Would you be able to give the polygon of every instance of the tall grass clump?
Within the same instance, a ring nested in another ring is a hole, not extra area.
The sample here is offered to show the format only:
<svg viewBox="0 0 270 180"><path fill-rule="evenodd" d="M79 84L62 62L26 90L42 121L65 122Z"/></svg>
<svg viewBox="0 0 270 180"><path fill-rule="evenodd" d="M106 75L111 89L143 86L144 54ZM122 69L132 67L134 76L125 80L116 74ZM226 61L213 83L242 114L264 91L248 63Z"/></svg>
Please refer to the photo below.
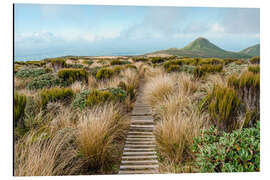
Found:
<svg viewBox="0 0 270 180"><path fill-rule="evenodd" d="M56 133L57 134L52 137L48 139L44 138L44 134L38 135L35 133L31 133L15 143L14 150L14 176L46 176L73 175L78 173L83 164L83 160L77 156L78 152L73 143L75 140L74 130L70 129L64 129Z"/></svg>
<svg viewBox="0 0 270 180"><path fill-rule="evenodd" d="M208 111L212 122L217 128L221 130L230 131L238 128L240 123L238 117L240 113L241 107L241 100L238 96L237 92L232 88L228 87L222 87L218 85L215 85L212 91L202 100L200 109L201 108L207 108Z"/></svg>
<svg viewBox="0 0 270 180"><path fill-rule="evenodd" d="M248 71L255 73L253 74L260 73L260 66L258 65L254 65L252 66L248 66Z"/></svg>
<svg viewBox="0 0 270 180"><path fill-rule="evenodd" d="M26 96L22 94L21 95L16 92L14 94L14 123L15 127L19 126L19 127L23 128L24 126L23 118L26 105Z"/></svg>
<svg viewBox="0 0 270 180"><path fill-rule="evenodd" d="M124 116L122 115L117 106L109 103L100 106L96 106L88 110L84 113L80 115L77 127L78 131L78 146L81 153L86 158L89 169L98 171L99 170L103 171L107 168L112 165L115 158L114 154L117 149L117 140L122 139L125 131L128 127L128 122Z"/></svg>
<svg viewBox="0 0 270 180"><path fill-rule="evenodd" d="M86 70L82 69L75 69L72 68L68 69L62 69L58 71L58 77L62 79L68 83L69 84L71 84L76 81L83 81L87 83L88 79L88 72Z"/></svg>
<svg viewBox="0 0 270 180"><path fill-rule="evenodd" d="M254 56L256 57L253 57L248 61L252 64L260 64L260 57L258 56Z"/></svg>
<svg viewBox="0 0 270 180"><path fill-rule="evenodd" d="M199 78L207 74L208 73L212 73L221 72L223 68L223 65L219 64L220 65L215 65L203 64L202 66L198 66L194 69L193 73L196 78Z"/></svg>
<svg viewBox="0 0 270 180"><path fill-rule="evenodd" d="M103 80L112 78L114 74L114 71L112 69L108 68L102 68L98 70L96 74L96 78L99 80Z"/></svg>
<svg viewBox="0 0 270 180"><path fill-rule="evenodd" d="M46 105L50 102L55 102L59 101L65 103L66 103L70 102L74 95L74 94L71 88L61 88L55 87L57 88L48 89L44 89L46 90L41 91L40 95L41 99L41 102L42 108L46 108Z"/></svg>

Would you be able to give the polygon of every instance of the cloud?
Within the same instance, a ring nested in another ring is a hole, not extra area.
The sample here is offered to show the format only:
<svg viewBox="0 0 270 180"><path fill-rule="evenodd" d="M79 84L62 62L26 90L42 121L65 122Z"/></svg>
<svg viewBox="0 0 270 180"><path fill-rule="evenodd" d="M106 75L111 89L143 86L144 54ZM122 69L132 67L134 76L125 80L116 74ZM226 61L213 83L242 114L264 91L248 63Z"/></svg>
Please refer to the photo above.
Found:
<svg viewBox="0 0 270 180"><path fill-rule="evenodd" d="M228 9L224 12L223 17L221 21L221 24L224 28L225 32L230 33L259 33L260 31L260 10L256 8L252 9L242 8L231 8L229 9Z"/></svg>

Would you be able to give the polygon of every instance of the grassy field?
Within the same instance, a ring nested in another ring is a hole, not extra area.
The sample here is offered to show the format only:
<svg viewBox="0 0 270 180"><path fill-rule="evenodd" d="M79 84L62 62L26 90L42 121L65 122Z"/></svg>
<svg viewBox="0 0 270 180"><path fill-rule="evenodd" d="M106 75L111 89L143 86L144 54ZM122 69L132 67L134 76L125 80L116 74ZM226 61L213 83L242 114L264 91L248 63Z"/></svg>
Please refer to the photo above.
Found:
<svg viewBox="0 0 270 180"><path fill-rule="evenodd" d="M259 56L248 60L234 59L202 58L179 58L174 56L166 57L132 57L124 58L68 57L47 59L40 61L14 62L14 152L15 156L14 163L15 176L87 175L92 174L113 174L118 173L125 138L130 122L130 115L140 84L144 82L144 87L141 91L146 102L152 106L155 123L154 131L156 138L160 173L215 172L247 172L260 171L260 60Z"/></svg>

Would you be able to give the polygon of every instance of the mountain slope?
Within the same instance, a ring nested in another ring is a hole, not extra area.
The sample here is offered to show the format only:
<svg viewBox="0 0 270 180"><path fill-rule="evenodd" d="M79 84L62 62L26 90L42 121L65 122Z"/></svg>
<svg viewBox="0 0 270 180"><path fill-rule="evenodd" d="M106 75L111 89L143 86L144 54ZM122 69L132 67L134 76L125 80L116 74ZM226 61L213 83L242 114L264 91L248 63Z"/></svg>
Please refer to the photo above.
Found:
<svg viewBox="0 0 270 180"><path fill-rule="evenodd" d="M260 44L256 44L256 45L249 47L239 52L245 54L252 56L260 56Z"/></svg>
<svg viewBox="0 0 270 180"><path fill-rule="evenodd" d="M182 49L172 48L165 50L163 50L152 53L151 54L161 53L165 54L181 56L190 57L208 57L227 58L245 58L243 59L249 58L252 56L250 55L238 52L232 52L224 50L215 45L206 39L201 37L193 41Z"/></svg>

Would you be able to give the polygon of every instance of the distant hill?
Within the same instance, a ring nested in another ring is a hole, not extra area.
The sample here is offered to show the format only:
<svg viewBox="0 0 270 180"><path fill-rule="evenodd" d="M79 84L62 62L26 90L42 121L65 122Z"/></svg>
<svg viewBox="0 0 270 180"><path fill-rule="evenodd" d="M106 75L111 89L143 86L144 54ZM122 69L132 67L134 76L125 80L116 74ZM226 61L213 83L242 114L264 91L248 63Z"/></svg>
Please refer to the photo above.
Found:
<svg viewBox="0 0 270 180"><path fill-rule="evenodd" d="M249 47L239 52L239 53L246 54L252 56L260 56L260 44L256 44L256 45Z"/></svg>
<svg viewBox="0 0 270 180"><path fill-rule="evenodd" d="M200 37L193 41L189 44L183 48L180 49L176 48L172 48L165 50L158 51L148 54L157 54L157 53L173 55L188 57L208 57L227 58L241 58L246 59L251 57L253 56L245 53L227 51L223 49L220 48L212 43L208 40L204 38Z"/></svg>

